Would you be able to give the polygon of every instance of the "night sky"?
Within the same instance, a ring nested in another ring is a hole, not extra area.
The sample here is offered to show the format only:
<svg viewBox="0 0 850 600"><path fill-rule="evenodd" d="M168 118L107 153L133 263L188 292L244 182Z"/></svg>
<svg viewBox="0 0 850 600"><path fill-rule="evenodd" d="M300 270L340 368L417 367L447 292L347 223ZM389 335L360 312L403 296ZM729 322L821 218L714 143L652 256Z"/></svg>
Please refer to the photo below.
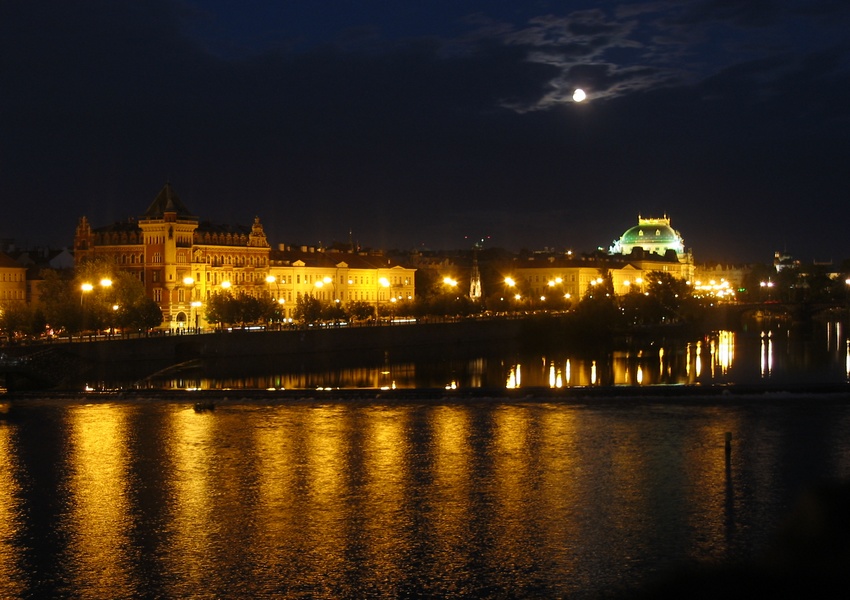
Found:
<svg viewBox="0 0 850 600"><path fill-rule="evenodd" d="M698 261L768 261L780 249L804 261L849 259L850 121L850 3L845 0L679 0L642 2L459 0L400 1L4 0L0 6L0 236L26 244L70 245L78 218L84 215L96 226L141 215L166 181L199 218L248 225L259 215L271 243L327 245L352 238L362 246L389 249L457 249L485 236L487 245L511 250L551 248L588 252L610 244L641 216L669 215ZM576 87L588 92L586 102L571 100Z"/></svg>

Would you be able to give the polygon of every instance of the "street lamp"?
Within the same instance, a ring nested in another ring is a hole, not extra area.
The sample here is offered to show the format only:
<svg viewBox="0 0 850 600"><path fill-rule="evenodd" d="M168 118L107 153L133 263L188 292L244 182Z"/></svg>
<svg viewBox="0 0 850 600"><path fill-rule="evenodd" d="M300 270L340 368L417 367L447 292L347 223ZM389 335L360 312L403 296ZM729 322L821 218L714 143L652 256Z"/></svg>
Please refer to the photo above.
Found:
<svg viewBox="0 0 850 600"><path fill-rule="evenodd" d="M94 286L90 283L84 283L80 286L81 288L81 307L83 304L83 298L84 294L92 291Z"/></svg>
<svg viewBox="0 0 850 600"><path fill-rule="evenodd" d="M199 301L196 300L191 302L191 306L193 311L194 328L194 332L197 333L199 332L199 315L198 313L199 309L203 304Z"/></svg>
<svg viewBox="0 0 850 600"><path fill-rule="evenodd" d="M111 333L114 338L115 333L116 325L118 317L118 312L121 307L117 304L113 304L112 307L113 314L112 323L112 331Z"/></svg>
<svg viewBox="0 0 850 600"><path fill-rule="evenodd" d="M268 285L275 284L276 288L276 298L280 298L279 283L275 275L269 275L265 277L265 281Z"/></svg>
<svg viewBox="0 0 850 600"><path fill-rule="evenodd" d="M768 295L768 301L772 300L772 288L775 284L769 279L766 281L761 281L759 285L763 288L767 289Z"/></svg>

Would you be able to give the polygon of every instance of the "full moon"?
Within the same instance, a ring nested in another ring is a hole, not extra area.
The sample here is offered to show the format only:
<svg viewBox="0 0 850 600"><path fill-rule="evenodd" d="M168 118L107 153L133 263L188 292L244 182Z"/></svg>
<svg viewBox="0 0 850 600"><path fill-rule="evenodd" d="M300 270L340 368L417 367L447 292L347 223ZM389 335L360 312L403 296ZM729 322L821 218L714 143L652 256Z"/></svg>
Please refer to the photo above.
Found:
<svg viewBox="0 0 850 600"><path fill-rule="evenodd" d="M577 88L574 92L572 96L572 99L576 102L581 102L585 100L586 98L586 94L581 88Z"/></svg>

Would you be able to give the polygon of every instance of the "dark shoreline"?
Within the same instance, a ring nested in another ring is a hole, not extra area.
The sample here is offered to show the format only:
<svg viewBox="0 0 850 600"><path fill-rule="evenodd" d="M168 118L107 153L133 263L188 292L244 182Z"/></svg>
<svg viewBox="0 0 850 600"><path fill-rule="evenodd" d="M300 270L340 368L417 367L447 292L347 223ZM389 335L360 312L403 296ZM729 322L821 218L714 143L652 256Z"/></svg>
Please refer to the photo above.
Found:
<svg viewBox="0 0 850 600"><path fill-rule="evenodd" d="M513 389L501 388L477 388L455 389L433 388L400 388L394 389L360 388L288 389L271 390L244 388L193 390L161 389L154 388L98 391L64 391L40 390L8 392L0 396L0 400L83 400L95 402L133 401L150 399L183 402L210 401L220 403L247 401L289 402L306 400L312 402L359 401L397 402L487 400L518 402L528 401L557 402L615 401L622 402L672 399L678 401L730 404L760 400L779 402L813 396L838 403L850 402L850 383L834 384L776 384L704 386L700 385L606 386L560 388L534 387Z"/></svg>

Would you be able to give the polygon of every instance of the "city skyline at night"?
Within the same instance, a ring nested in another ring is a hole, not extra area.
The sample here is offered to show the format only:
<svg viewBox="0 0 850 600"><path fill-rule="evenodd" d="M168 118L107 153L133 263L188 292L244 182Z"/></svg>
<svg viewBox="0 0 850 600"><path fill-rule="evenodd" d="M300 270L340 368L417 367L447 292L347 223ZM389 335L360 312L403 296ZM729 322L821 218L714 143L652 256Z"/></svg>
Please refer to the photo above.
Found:
<svg viewBox="0 0 850 600"><path fill-rule="evenodd" d="M525 2L506 5L470 1L388 6L373 2L289 4L250 2L239 5L209 0L99 3L9 3L0 8L4 85L0 107L6 123L0 165L0 195L4 205L0 237L25 245L69 246L80 214L104 224L133 216L169 180L188 204L213 221L248 224L260 215L272 241L323 246L353 238L365 247L406 250L464 248L476 237L512 251L546 247L593 251L633 225L635 216L671 215L700 261L768 262L776 250L807 260L839 262L850 255L845 233L848 174L843 162L850 149L848 50L843 34L850 19L850 6L826 1L732 5L711 1L645 3L572 1L563 3Z"/></svg>

